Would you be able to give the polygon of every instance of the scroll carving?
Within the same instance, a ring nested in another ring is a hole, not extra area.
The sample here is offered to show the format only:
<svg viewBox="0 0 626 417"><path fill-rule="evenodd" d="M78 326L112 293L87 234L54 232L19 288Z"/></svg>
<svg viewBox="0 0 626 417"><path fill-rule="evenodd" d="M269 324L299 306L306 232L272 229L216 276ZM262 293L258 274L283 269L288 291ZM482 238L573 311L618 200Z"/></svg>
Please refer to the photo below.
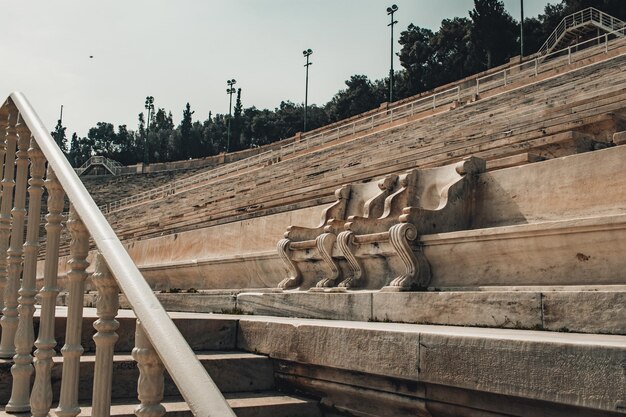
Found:
<svg viewBox="0 0 626 417"><path fill-rule="evenodd" d="M383 288L383 291L405 291L413 289L422 289L427 287L430 282L431 276L430 267L426 259L421 251L414 253L411 243L417 238L417 229L412 223L400 223L391 227L389 231L389 239L398 256L401 260L405 268L405 272L392 280L389 285Z"/></svg>
<svg viewBox="0 0 626 417"><path fill-rule="evenodd" d="M337 236L337 245L348 263L350 271L350 275L345 278L338 286L347 289L359 286L363 278L363 268L360 260L353 255L354 237L354 233L350 231L344 231Z"/></svg>
<svg viewBox="0 0 626 417"><path fill-rule="evenodd" d="M341 271L332 256L332 251L337 238L336 234L330 233L324 233L316 238L316 246L323 260L330 271L330 275L317 282L316 287L318 289L322 289L328 287L332 287L341 276Z"/></svg>
<svg viewBox="0 0 626 417"><path fill-rule="evenodd" d="M291 260L290 239L284 238L279 241L277 247L278 253L280 257L288 268L289 270L289 276L281 281L278 286L278 288L285 289L295 288L301 284L302 280L302 274L300 270L296 264Z"/></svg>

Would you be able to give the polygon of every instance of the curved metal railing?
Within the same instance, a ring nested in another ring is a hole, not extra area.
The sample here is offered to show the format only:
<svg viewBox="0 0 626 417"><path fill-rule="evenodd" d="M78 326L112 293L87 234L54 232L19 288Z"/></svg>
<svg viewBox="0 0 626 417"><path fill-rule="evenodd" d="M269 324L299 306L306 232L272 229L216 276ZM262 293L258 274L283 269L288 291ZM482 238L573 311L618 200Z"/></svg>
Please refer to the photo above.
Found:
<svg viewBox="0 0 626 417"><path fill-rule="evenodd" d="M118 303L118 287L126 296L138 319L136 345L133 354L142 372L138 389L142 408L159 407L158 372L154 366L160 359L196 416L235 416L225 399L165 311L101 212L25 97L20 93L12 93L0 108L0 161L4 160L0 214L0 290L3 299L2 336L0 343L0 357L14 359L12 395L5 409L10 412L31 411L34 416L48 414L52 397L50 375L54 345L54 305L58 291L56 284L59 240L62 222L63 194L67 195L71 205L68 227L72 237L67 285L69 296L66 338L62 353L64 357L62 386L57 415L74 416L80 412L78 405L78 365L82 351L81 340L82 303L90 235L99 253L93 280L101 294L98 312L96 348L96 373L94 377L94 415L107 415L110 402L113 343L117 340L115 319ZM46 218L46 252L43 287L39 293L42 301L39 334L34 342L33 323L40 214L44 185L48 192L48 214ZM24 243L24 226L26 214L29 219ZM35 369L35 382L31 393L30 380ZM38 348L34 358L30 355L34 347ZM27 191L29 205L25 205Z"/></svg>

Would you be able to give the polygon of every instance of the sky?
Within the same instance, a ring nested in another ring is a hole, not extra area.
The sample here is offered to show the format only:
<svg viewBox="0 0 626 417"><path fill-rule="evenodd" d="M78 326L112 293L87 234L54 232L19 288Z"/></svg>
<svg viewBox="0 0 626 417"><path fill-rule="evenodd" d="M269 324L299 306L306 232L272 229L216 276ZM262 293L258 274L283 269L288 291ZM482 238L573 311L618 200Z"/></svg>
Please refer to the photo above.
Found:
<svg viewBox="0 0 626 417"><path fill-rule="evenodd" d="M303 50L312 48L308 103L323 105L340 89L351 75L364 74L373 80L385 77L390 70L390 35L386 7L396 3L395 51L399 51L398 36L410 23L437 31L443 18L467 17L474 0L128 0L32 0L27 1L4 1L0 9L0 96L5 97L14 91L23 91L46 126L52 131L59 117L60 106L64 105L63 122L70 137L72 131L82 136L98 122L125 124L132 130L137 129L137 115L143 111L146 95L154 96L156 106L172 112L175 124L179 124L186 102L190 103L196 120L205 120L209 112L227 114L229 105L226 81L233 78L237 80L236 88L242 88L242 106L275 109L282 100L304 103L305 77ZM543 0L524 0L524 17L538 16L548 2ZM507 11L518 21L520 14L520 0L503 0ZM395 56L394 69L401 69L399 61Z"/></svg>

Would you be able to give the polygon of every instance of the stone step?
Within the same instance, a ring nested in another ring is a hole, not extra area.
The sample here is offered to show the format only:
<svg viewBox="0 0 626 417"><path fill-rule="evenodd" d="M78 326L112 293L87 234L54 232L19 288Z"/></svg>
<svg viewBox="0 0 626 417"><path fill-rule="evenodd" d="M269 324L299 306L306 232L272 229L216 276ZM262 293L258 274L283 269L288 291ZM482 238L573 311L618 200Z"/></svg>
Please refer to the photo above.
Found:
<svg viewBox="0 0 626 417"><path fill-rule="evenodd" d="M265 356L242 352L200 352L196 355L222 392L236 392L270 390L274 388L273 369L271 361ZM137 389L138 371L136 363L129 354L119 354L114 356L112 394L112 399L130 399L137 398ZM79 400L88 400L92 395L95 354L88 354L81 357L79 392ZM0 398L9 398L11 394L11 376L10 369L13 361L7 360L0 360ZM58 356L53 359L55 364L52 373L52 385L54 402L58 400L62 377L62 357ZM171 396L180 395L177 388L166 372L164 396Z"/></svg>
<svg viewBox="0 0 626 417"><path fill-rule="evenodd" d="M562 332L594 333L626 335L626 311L621 307L626 299L626 285L548 286L503 286L460 288L449 288L444 291L407 292L391 293L365 290L340 292L330 291L324 292L279 291L268 289L208 290L190 294L184 293L155 293L166 310L194 313L224 313L233 312L253 316L297 317L315 319L406 323L539 330ZM95 293L85 294L85 305L94 306ZM121 305L128 306L125 297L121 296ZM589 314L579 314L583 311Z"/></svg>
<svg viewBox="0 0 626 417"><path fill-rule="evenodd" d="M264 392L249 392L224 394L228 403L238 417L322 417L317 401L307 399L297 396L287 395L274 391L266 391ZM166 409L166 417L189 417L193 416L186 403L179 398L166 398L162 403ZM137 403L130 403L114 402L111 408L111 417L135 417L134 410ZM0 417L30 417L31 413L8 414L0 407ZM87 405L81 407L80 417L92 416L91 406Z"/></svg>
<svg viewBox="0 0 626 417"><path fill-rule="evenodd" d="M227 320L219 321L205 320L196 315L181 313L172 313L171 316L178 329L194 351L225 351L234 349L236 341L236 322ZM134 314L131 310L120 310L117 319L120 325L117 331L119 338L115 346L115 352L130 352L134 346L134 336L136 321ZM96 333L92 323L97 319L95 315L95 309L85 309L81 334L82 338L81 343L86 353L95 352L95 344L92 337ZM55 323L55 338L57 342L57 350L61 349L65 337L67 308L58 306ZM38 322L39 306L37 306L35 321L35 336L38 331Z"/></svg>

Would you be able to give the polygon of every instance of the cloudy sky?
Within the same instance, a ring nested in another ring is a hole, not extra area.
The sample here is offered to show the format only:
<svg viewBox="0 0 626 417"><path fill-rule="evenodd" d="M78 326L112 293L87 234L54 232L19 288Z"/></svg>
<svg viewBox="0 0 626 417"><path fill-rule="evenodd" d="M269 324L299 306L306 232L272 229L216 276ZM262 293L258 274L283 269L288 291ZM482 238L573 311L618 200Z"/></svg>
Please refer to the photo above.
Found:
<svg viewBox="0 0 626 417"><path fill-rule="evenodd" d="M12 91L24 91L46 125L52 130L58 118L60 106L64 104L64 123L70 132L86 135L88 128L100 121L123 124L135 129L147 95L155 96L155 105L172 111L175 123L179 122L186 102L190 102L197 120L205 120L209 112L228 113L227 79L236 78L245 107L274 108L283 100L303 102L305 81L303 49L313 48L310 71L309 103L324 104L344 85L344 81L354 74L364 74L373 79L385 77L389 70L389 18L384 10L394 2L398 5L396 36L411 23L436 30L444 17L467 16L473 4L472 0L180 0L55 0L3 1L0 14L0 96L5 97ZM524 0L524 10L527 17L541 13L547 2L543 0ZM504 0L507 10L519 21L520 0Z"/></svg>

